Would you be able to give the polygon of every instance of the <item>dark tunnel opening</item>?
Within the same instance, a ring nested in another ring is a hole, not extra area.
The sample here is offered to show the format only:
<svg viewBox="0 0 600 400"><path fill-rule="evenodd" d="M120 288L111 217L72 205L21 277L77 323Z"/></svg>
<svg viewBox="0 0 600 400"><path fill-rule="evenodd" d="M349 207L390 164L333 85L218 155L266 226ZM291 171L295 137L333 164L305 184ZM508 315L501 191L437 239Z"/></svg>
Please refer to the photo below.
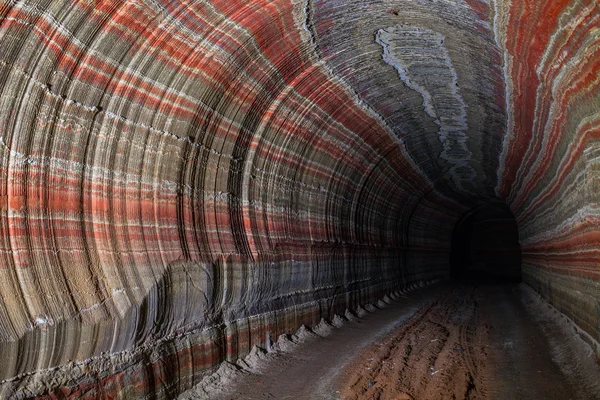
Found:
<svg viewBox="0 0 600 400"><path fill-rule="evenodd" d="M452 236L450 260L451 278L458 280L468 280L521 282L521 248L519 242L518 226L515 218L510 209L504 204L489 203L472 209L460 218L455 227Z"/></svg>

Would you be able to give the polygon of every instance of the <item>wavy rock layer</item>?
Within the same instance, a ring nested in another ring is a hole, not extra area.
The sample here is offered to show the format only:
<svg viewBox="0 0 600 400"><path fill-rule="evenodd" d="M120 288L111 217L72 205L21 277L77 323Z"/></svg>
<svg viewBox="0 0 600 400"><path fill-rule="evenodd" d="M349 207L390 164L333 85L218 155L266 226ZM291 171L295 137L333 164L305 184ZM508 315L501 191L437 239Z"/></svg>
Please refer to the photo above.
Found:
<svg viewBox="0 0 600 400"><path fill-rule="evenodd" d="M523 258L524 279L577 325L600 355L600 266L598 256L600 245L600 189L597 171L600 131L600 3L584 1L529 1L498 5L498 14L507 26L502 34L506 64L505 71L510 83L507 100L509 108L509 134L505 140L497 190L500 197L505 198L515 213L519 227Z"/></svg>
<svg viewBox="0 0 600 400"><path fill-rule="evenodd" d="M600 243L596 141L600 134L600 7L596 2L556 0L357 1L326 0L112 1L10 0L0 3L0 354L5 361L0 374L2 396L170 397L196 384L206 371L280 335L369 302L400 287L449 276L450 241L455 223L469 210L490 202L506 202L519 223L524 279L577 324L592 345L600 339L600 270L596 256Z"/></svg>

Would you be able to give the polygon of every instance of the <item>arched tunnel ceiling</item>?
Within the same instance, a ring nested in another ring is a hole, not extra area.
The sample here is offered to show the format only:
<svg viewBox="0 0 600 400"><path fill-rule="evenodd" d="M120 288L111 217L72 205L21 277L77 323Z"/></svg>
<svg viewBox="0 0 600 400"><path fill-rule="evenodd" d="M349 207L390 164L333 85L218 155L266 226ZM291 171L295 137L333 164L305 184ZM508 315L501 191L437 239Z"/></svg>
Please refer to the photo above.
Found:
<svg viewBox="0 0 600 400"><path fill-rule="evenodd" d="M6 0L0 3L0 353L6 364L0 373L2 394L143 395L149 391L166 398L192 386L207 369L248 352L252 345L372 300L400 286L448 278L452 228L468 210L485 202L506 202L517 219L523 253L523 279L572 320L600 355L600 279L598 267L598 137L600 133L600 5L592 0L434 0L116 1Z"/></svg>
<svg viewBox="0 0 600 400"><path fill-rule="evenodd" d="M498 168L506 124L504 79L502 71L502 55L491 30L492 25L484 3L474 2L479 9L473 8L466 2L405 2L391 1L369 2L357 1L353 2L317 1L313 9L314 26L321 57L325 58L336 75L341 77L370 107L383 117L389 127L405 144L411 158L444 195L469 199L476 196L495 197L495 189L498 183Z"/></svg>

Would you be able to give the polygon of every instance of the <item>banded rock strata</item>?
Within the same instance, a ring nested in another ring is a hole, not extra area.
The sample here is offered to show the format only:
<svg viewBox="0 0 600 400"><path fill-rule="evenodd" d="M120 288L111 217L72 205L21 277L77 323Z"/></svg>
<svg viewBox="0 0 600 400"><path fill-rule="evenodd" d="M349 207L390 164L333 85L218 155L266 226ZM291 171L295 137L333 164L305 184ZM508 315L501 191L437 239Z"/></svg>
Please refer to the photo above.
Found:
<svg viewBox="0 0 600 400"><path fill-rule="evenodd" d="M368 303L402 286L448 277L451 235L456 222L471 209L497 201L507 204L517 220L523 255L523 279L571 319L600 355L600 307L598 145L600 134L600 4L590 0L273 0L168 1L164 0L5 0L0 3L0 339L2 397L171 397L189 388L223 360L234 360L282 334Z"/></svg>

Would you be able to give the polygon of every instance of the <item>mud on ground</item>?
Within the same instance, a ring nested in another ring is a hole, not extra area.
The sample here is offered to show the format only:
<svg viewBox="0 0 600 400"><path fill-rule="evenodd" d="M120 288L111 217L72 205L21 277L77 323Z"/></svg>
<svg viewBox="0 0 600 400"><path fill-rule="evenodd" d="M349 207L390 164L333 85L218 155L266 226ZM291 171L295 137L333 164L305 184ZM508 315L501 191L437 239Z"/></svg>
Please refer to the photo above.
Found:
<svg viewBox="0 0 600 400"><path fill-rule="evenodd" d="M341 378L341 399L435 399L444 393L444 398L467 399L486 397L487 384L492 374L488 361L488 346L490 326L481 321L478 304L478 292L474 287L468 288L456 288L444 294L429 304L404 325L391 334L366 348L358 358L361 362L349 364Z"/></svg>

